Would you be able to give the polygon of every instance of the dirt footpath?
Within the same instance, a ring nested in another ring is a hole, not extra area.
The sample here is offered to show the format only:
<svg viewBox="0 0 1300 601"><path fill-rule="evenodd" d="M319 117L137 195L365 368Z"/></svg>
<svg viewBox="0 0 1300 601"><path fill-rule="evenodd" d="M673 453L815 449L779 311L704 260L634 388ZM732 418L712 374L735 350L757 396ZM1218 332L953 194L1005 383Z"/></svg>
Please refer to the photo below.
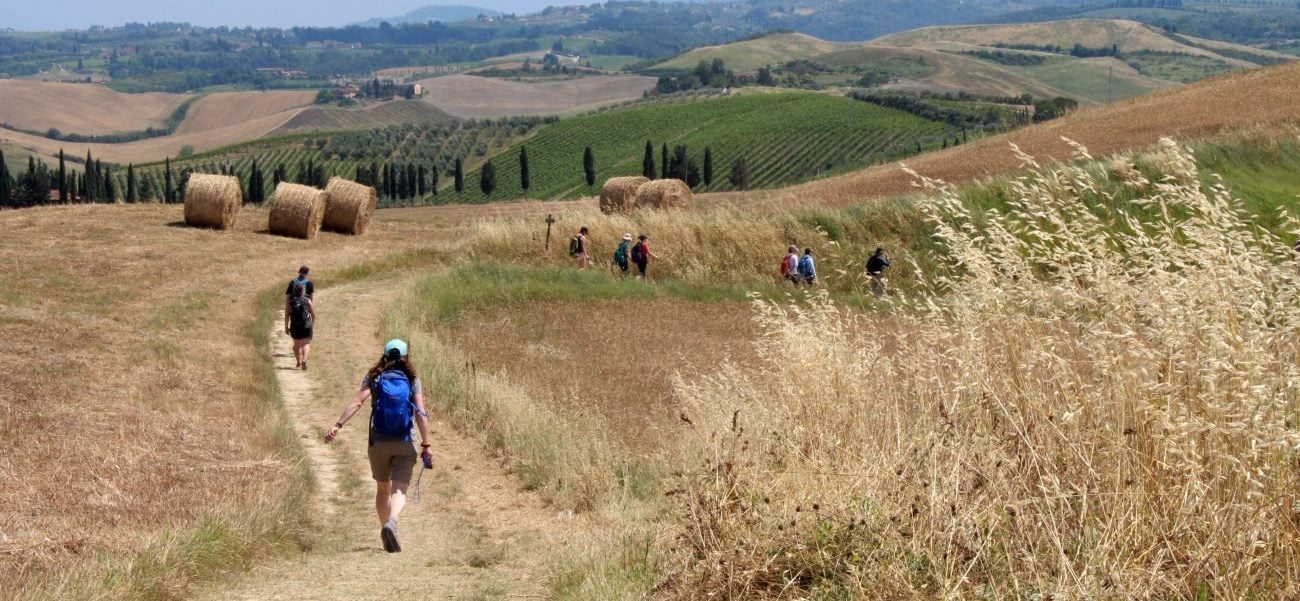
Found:
<svg viewBox="0 0 1300 601"><path fill-rule="evenodd" d="M261 565L235 581L217 585L195 596L200 599L292 600L305 599L394 599L399 595L416 599L474 599L547 598L546 561L582 528L582 520L547 507L537 496L521 489L520 484L472 438L461 435L439 419L437 393L425 393L430 410L435 469L423 473L419 503L409 502L398 523L403 552L389 555L382 550L373 502L374 487L365 458L367 407L358 412L333 444L321 443L322 429L333 423L383 346L378 336L383 312L413 280L404 276L317 291L315 300L318 318L308 372L295 369L291 341L282 329L282 321L274 323L273 352L282 391L297 432L309 454L318 489L313 520L319 529L314 548L294 558Z"/></svg>

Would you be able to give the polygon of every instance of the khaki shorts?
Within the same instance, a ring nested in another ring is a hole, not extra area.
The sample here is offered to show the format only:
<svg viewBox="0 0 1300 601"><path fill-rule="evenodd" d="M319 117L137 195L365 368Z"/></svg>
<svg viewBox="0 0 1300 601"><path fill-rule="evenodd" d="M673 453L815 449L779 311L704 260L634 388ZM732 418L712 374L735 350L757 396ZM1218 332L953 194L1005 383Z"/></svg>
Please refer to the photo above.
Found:
<svg viewBox="0 0 1300 601"><path fill-rule="evenodd" d="M379 482L393 480L409 483L418 456L413 443L408 441L375 441L374 445L368 446L368 456L373 479Z"/></svg>

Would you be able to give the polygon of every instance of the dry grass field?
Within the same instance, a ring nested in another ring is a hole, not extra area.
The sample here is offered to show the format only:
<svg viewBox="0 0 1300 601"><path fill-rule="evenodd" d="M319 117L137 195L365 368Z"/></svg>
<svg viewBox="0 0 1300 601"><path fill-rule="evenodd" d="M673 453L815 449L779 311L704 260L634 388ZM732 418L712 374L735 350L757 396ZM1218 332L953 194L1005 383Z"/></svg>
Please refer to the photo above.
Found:
<svg viewBox="0 0 1300 601"><path fill-rule="evenodd" d="M927 47L931 45L955 42L987 47L1002 44L1054 45L1068 48L1077 43L1090 48L1107 48L1115 44L1122 53L1148 50L1162 52L1176 52L1202 56L1219 56L1211 52L1180 43L1141 23L1131 21L1092 19L1074 20L1024 24L927 27L889 35L873 40L873 44L914 47Z"/></svg>
<svg viewBox="0 0 1300 601"><path fill-rule="evenodd" d="M486 118L559 114L640 97L644 91L654 87L656 80L650 77L627 75L590 77L542 83L522 83L496 78L461 75L452 75L419 81L425 88L424 100L453 115L463 118Z"/></svg>
<svg viewBox="0 0 1300 601"><path fill-rule="evenodd" d="M47 138L8 131L0 131L0 143L8 143L47 157L56 156L60 149L73 156L84 156L89 149L95 158L119 164L156 162L168 157L176 157L184 148L189 147L195 152L202 152L258 138L270 134L291 118L298 109L292 109L283 112L209 130L161 137L120 144L105 144L99 143L81 144L51 140Z"/></svg>
<svg viewBox="0 0 1300 601"><path fill-rule="evenodd" d="M144 130L149 127L161 127L166 119L182 104L189 99L190 95L161 93L133 94L118 93L100 85L55 83L0 79L0 121L22 129L44 132L52 128L67 134L97 135Z"/></svg>
<svg viewBox="0 0 1300 601"><path fill-rule="evenodd" d="M428 103L419 101L397 100L360 108L348 109L334 107L310 107L297 111L295 115L274 131L273 134L281 134L308 131L318 131L356 129L377 129L395 125L408 124L442 123L456 121L454 117Z"/></svg>
<svg viewBox="0 0 1300 601"><path fill-rule="evenodd" d="M704 46L682 54L668 61L658 64L655 68L672 69L693 69L702 60L723 59L728 67L740 71L755 71L764 65L780 65L792 60L807 59L851 46L847 44L831 42L800 33L782 33L720 46Z"/></svg>
<svg viewBox="0 0 1300 601"><path fill-rule="evenodd" d="M265 234L266 213L246 207L234 232L220 232L180 227L181 207L143 206L81 206L0 212L0 264L6 266L0 289L0 434L0 525L5 537L0 543L0 579L11 591L64 599L79 590L59 588L86 575L96 582L115 572L122 578L144 543L155 541L154 562L175 551L156 538L165 531L188 532L200 524L219 529L218 544L229 538L295 544L296 536L290 523L275 524L300 480L282 437L283 416L276 412L273 389L250 329L258 307L257 296L291 276L301 262L325 272L412 247L427 237L432 225L377 223L365 239L323 234L310 244ZM29 591L16 587L39 570L48 583ZM181 591L186 583L180 579L168 585Z"/></svg>
<svg viewBox="0 0 1300 601"><path fill-rule="evenodd" d="M320 307L323 320L366 316L343 341L407 332L446 420L478 433L497 461L554 504L513 514L524 521L588 511L615 525L652 524L648 534L565 545L591 557L576 577L576 598L698 597L706 591L722 598L1146 597L1287 598L1300 593L1293 418L1300 389L1294 354L1300 288L1288 242L1253 227L1179 148L1168 144L1143 162L1170 177L1157 185L1126 164L1110 166L1143 200L1124 207L1171 206L1149 231L1110 229L1094 212L1097 170L1043 171L1007 187L1022 203L974 230L958 196L929 189L933 236L948 253L931 275L947 295L912 304L890 299L847 307L825 297L788 304L654 300L525 303L468 310L444 323L416 304L438 290L344 290L351 305ZM0 399L0 558L0 582L15 598L91 598L180 554L210 576L243 571L251 562L288 549L309 552L250 576L246 598L259 598L259 583L304 583L302 564L327 575L332 561L378 563L345 551L321 563L304 528L320 517L297 511L305 464L253 326L299 263L311 263L322 286L382 269L375 261L396 253L421 273L455 261L506 260L532 266L568 264L561 246L580 221L604 244L623 231L649 230L663 259L658 283L753 284L788 240L816 240L825 280L860 271L859 248L832 242L813 210L913 192L913 179L892 165L776 192L705 196L698 210L601 217L591 201L383 210L363 239L325 233L310 243L265 234L266 212L248 208L230 233L185 228L176 206L70 206L0 212ZM1006 150L1012 142L1044 161L1070 159L1062 135L1086 143L1096 156L1149 145L1162 135L1207 136L1295 120L1300 64L1232 75L911 160L917 172L959 183L1020 172L1029 159ZM437 556L439 571L463 573L499 562L492 549L529 526L521 520L500 532L464 531L469 559ZM865 206L853 240L905 245L888 202ZM188 582L174 578L117 598L184 598ZM464 512L510 510L511 498L475 490ZM357 350L331 355L326 382L344 382ZM551 253L539 252L543 213L560 216ZM637 572L630 594L588 584ZM232 540L257 548L227 555L212 550ZM629 349L644 349L646 364L630 368ZM620 456L620 445L643 454L637 466ZM272 586L278 596L303 595L301 588ZM351 508L366 505L354 488Z"/></svg>
<svg viewBox="0 0 1300 601"><path fill-rule="evenodd" d="M190 108L185 119L177 129L176 134L181 135L219 130L234 125L278 115L283 116L287 111L311 105L315 97L314 91L276 91L274 92L235 92L210 94L201 99Z"/></svg>
<svg viewBox="0 0 1300 601"><path fill-rule="evenodd" d="M701 302L673 299L645 301L544 302L467 312L437 333L447 340L474 341L463 346L464 353L479 368L521 386L532 400L560 413L568 420L602 429L620 446L638 453L654 453L665 447L682 425L678 417L682 407L673 394L673 379L679 371L694 372L714 369L721 360L749 366L757 360L752 346L757 333L751 308L743 303Z"/></svg>

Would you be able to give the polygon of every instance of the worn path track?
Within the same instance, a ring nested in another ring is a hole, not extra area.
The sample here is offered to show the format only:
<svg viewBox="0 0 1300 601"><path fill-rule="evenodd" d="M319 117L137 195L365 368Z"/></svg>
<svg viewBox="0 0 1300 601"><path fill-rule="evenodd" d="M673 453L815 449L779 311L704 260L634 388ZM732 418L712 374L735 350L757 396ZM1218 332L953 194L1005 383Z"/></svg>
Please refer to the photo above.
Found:
<svg viewBox="0 0 1300 601"><path fill-rule="evenodd" d="M333 422L382 347L378 335L383 312L412 281L409 275L321 290L316 295L318 322L308 371L294 369L291 339L274 323L273 353L282 392L297 432L309 454L318 485L313 522L320 527L314 548L296 557L259 566L235 582L222 583L195 596L201 599L498 599L547 597L545 561L582 529L581 520L548 507L538 496L522 490L519 483L473 439L456 432L438 417L437 393L425 394L431 411L435 468L423 475L420 504L408 503L398 526L404 552L389 555L382 551L373 506L374 489L365 458L367 408L358 413L332 445L321 443L322 429Z"/></svg>

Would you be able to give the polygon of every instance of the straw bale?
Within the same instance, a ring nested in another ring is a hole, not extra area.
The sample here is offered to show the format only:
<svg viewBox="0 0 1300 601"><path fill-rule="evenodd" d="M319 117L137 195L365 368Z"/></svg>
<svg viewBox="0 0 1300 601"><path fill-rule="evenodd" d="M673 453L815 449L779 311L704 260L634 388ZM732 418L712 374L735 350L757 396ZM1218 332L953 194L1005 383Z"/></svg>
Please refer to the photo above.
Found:
<svg viewBox="0 0 1300 601"><path fill-rule="evenodd" d="M325 189L327 196L322 228L328 230L353 235L364 234L376 208L377 194L375 188L337 177L331 177Z"/></svg>
<svg viewBox="0 0 1300 601"><path fill-rule="evenodd" d="M647 182L641 185L637 191L635 203L636 208L652 208L659 209L688 208L693 202L693 195L689 187L682 180L674 179L662 179Z"/></svg>
<svg viewBox="0 0 1300 601"><path fill-rule="evenodd" d="M628 177L616 177L608 179L603 186L600 194L599 205L601 211L606 214L627 212L635 207L635 200L638 188L651 180L642 176L632 176Z"/></svg>
<svg viewBox="0 0 1300 601"><path fill-rule="evenodd" d="M281 182L276 188L270 204L269 221L269 230L274 234L307 239L312 239L318 232L322 223L325 209L327 193L313 187L285 182Z"/></svg>
<svg viewBox="0 0 1300 601"><path fill-rule="evenodd" d="M189 177L184 193L184 221L190 226L208 227L224 230L233 227L243 202L240 184L237 178L229 176L195 173Z"/></svg>

